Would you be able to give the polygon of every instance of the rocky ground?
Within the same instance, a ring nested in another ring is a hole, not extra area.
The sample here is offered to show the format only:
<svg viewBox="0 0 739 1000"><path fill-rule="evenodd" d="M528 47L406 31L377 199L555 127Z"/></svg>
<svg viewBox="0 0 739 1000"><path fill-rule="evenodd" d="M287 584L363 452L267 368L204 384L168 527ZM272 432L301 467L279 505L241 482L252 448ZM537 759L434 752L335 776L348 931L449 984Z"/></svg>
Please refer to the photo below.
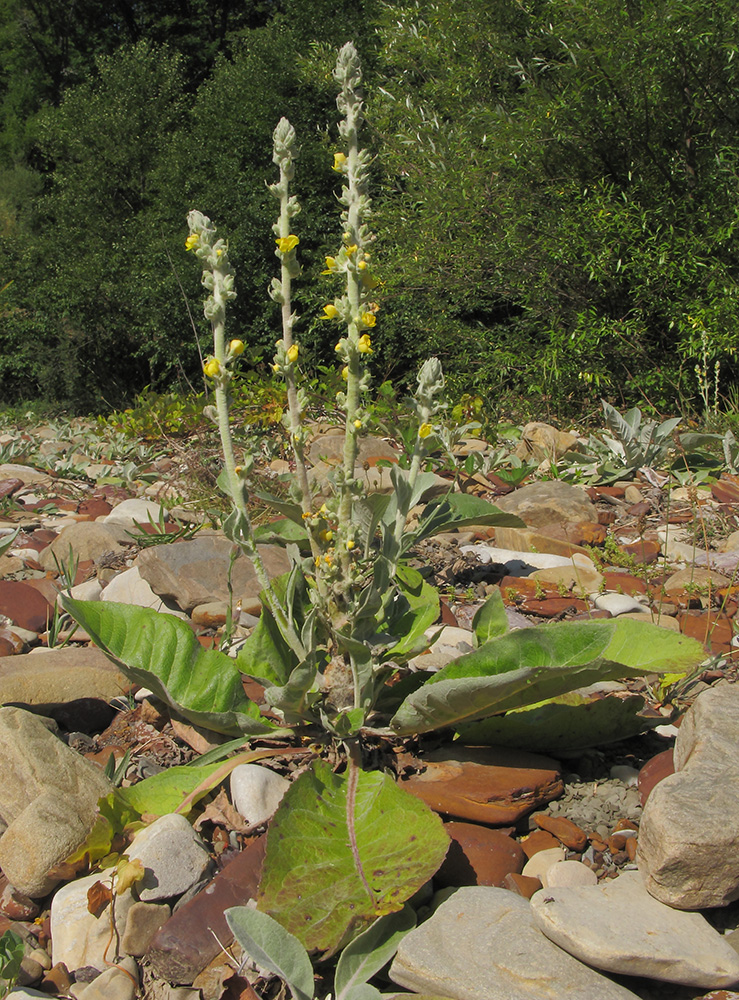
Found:
<svg viewBox="0 0 739 1000"><path fill-rule="evenodd" d="M465 750L431 739L396 748L395 769L404 786L445 816L453 845L435 881L434 915L405 939L391 969L392 982L417 992L460 998L627 997L730 1000L739 981L737 814L729 790L736 772L739 701L735 661L736 571L739 560L739 482L726 474L708 488L667 489L652 472L615 486L583 488L549 478L512 490L493 475L464 477L463 486L526 520L527 528L472 529L438 536L423 544L416 562L444 594L441 636L414 665L435 670L471 646L470 624L477 606L498 587L513 629L548 621L629 615L696 638L707 647L703 672L678 692L681 708L693 707L678 730L656 680L601 685L590 697L642 695L656 728L628 741L554 759L525 750ZM226 621L229 545L219 531L200 527L187 500L186 448L155 460L144 479L127 482L111 462L85 461L84 440L60 440L53 428L37 428L33 442L45 456L76 454L77 478L65 478L26 462L0 465L0 538L21 531L0 561L0 711L1 931L13 927L27 943L21 982L24 993L129 1000L137 992L173 1000L255 997L246 976L235 975L221 947L230 941L222 910L253 897L263 853L263 829L291 777L306 764L306 755L275 754L269 761L237 770L194 825L171 813L148 826L128 855L143 858L148 879L116 897L114 920L104 897L97 914L88 892L100 894L101 877L61 866L93 822L97 800L112 786L101 769L112 755L127 784L204 753L218 741L131 685L82 633L54 615L58 590L67 585L77 597L150 606L187 620L204 646L215 645ZM247 634L259 615L258 587L244 559L236 561L233 588L241 603L237 633ZM381 460L393 457L390 443L365 437L359 464L371 490L388 488ZM315 476L322 476L337 447L330 432L312 450ZM283 550L266 544L262 555L274 576L286 568ZM273 995L275 986L251 975L259 995ZM431 896L419 904L430 914Z"/></svg>

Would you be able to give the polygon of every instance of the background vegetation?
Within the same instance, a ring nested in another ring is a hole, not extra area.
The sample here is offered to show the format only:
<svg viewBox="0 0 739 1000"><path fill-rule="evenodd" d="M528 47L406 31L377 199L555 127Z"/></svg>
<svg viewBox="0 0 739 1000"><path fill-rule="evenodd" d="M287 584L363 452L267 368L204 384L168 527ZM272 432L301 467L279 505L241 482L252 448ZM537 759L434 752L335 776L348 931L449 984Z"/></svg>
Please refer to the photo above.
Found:
<svg viewBox="0 0 739 1000"><path fill-rule="evenodd" d="M431 351L442 357L454 392L480 393L494 410L528 398L540 416L581 412L603 395L621 407L635 403L661 411L700 403L695 364L709 370L721 359L720 388L727 394L736 375L739 173L737 78L739 10L727 0L398 0L179 0L0 0L0 403L40 398L87 411L123 405L144 387L203 386L188 304L203 335L198 270L183 253L186 211L195 206L213 218L230 242L239 290L229 332L249 344L249 364L264 367L280 328L265 288L275 269L271 203L264 181L273 179L271 132L283 113L295 124L302 146L295 189L305 210L297 221L305 278L296 287L300 337L318 364L331 360L332 347L316 317L325 298L318 273L339 235L327 230L338 186L330 168L337 117L331 72L337 46L354 39L365 64L369 142L375 155L374 184L378 271L383 278L382 309L374 337L376 375L402 383Z"/></svg>

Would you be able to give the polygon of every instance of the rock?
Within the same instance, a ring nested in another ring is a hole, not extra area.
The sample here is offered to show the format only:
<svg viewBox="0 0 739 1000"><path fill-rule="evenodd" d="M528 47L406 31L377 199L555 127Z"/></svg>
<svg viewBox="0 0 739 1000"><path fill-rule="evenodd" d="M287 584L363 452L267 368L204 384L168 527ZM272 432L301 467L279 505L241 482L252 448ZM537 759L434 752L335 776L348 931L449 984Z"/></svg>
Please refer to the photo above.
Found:
<svg viewBox="0 0 739 1000"><path fill-rule="evenodd" d="M556 864L564 862L565 858L565 851L563 847L558 847L545 849L537 852L531 856L522 870L522 874L531 878L537 878L541 881L551 867Z"/></svg>
<svg viewBox="0 0 739 1000"><path fill-rule="evenodd" d="M207 850L200 837L185 818L179 814L171 813L162 816L150 825L137 833L127 850L128 858L140 860L146 869L145 876L137 885L139 899L144 902L155 902L181 895L204 878L211 864Z"/></svg>
<svg viewBox="0 0 739 1000"><path fill-rule="evenodd" d="M51 605L39 591L22 582L0 580L0 613L10 619L14 624L37 633L46 631L53 612Z"/></svg>
<svg viewBox="0 0 739 1000"><path fill-rule="evenodd" d="M546 569L554 567L570 567L572 563L571 557L537 552L520 551L505 549L483 543L460 545L461 554L474 553L479 561L486 565L493 564L504 566L508 574L512 576L526 576L537 569Z"/></svg>
<svg viewBox="0 0 739 1000"><path fill-rule="evenodd" d="M544 888L561 887L570 887L595 886L598 882L596 872L578 860L564 860L549 867L541 876L541 883Z"/></svg>
<svg viewBox="0 0 739 1000"><path fill-rule="evenodd" d="M345 439L344 431L335 430L318 435L311 443L306 451L308 460L313 466L320 462L332 465L340 464L343 460L344 443ZM371 435L366 435L358 438L357 465L362 466L375 467L379 459L398 462L400 454L397 449L384 439Z"/></svg>
<svg viewBox="0 0 739 1000"><path fill-rule="evenodd" d="M195 978L221 951L221 945L226 948L234 938L224 918L224 911L233 906L244 905L256 896L262 868L266 840L264 836L252 842L214 878L212 882L187 903L181 906L156 934L146 954L155 976L175 984L191 984Z"/></svg>
<svg viewBox="0 0 739 1000"><path fill-rule="evenodd" d="M138 980L138 968L136 962L131 958L127 957L121 959L114 968L107 968L86 987L84 993L85 1000L133 1000L137 992Z"/></svg>
<svg viewBox="0 0 739 1000"><path fill-rule="evenodd" d="M40 910L39 904L13 887L5 875L0 874L0 913L12 920L28 921L35 919Z"/></svg>
<svg viewBox="0 0 739 1000"><path fill-rule="evenodd" d="M623 872L619 877L596 886L570 887L549 887L531 899L531 910L535 924L550 940L583 962L602 970L704 988L728 987L739 983L739 956L700 914L681 912L661 903L648 894L638 872Z"/></svg>
<svg viewBox="0 0 739 1000"><path fill-rule="evenodd" d="M230 776L230 788L233 805L249 824L261 824L272 817L290 784L287 779L268 768L255 764L242 764L233 769Z"/></svg>
<svg viewBox="0 0 739 1000"><path fill-rule="evenodd" d="M534 925L529 902L507 890L490 887L466 887L458 890L437 908L433 916L403 938L390 969L390 978L401 986L423 993L442 995L458 1000L580 1000L637 1000L634 994L583 965L547 940Z"/></svg>
<svg viewBox="0 0 739 1000"><path fill-rule="evenodd" d="M69 883L58 889L51 902L51 923L52 957L54 964L63 963L70 971L89 966L102 972L108 967L105 960L114 961L116 952L116 934L111 941L112 919L110 903L97 918L88 910L88 891L99 882L110 885L110 873L95 873ZM132 891L128 889L123 893L116 895L114 916L117 935L122 935L125 928L128 913L134 902Z"/></svg>
<svg viewBox="0 0 739 1000"><path fill-rule="evenodd" d="M139 957L144 955L158 930L167 922L171 915L170 907L165 904L159 904L140 902L134 902L129 909L124 932L121 942L122 949L128 955Z"/></svg>
<svg viewBox="0 0 739 1000"><path fill-rule="evenodd" d="M0 707L0 814L8 825L0 840L0 866L12 884L21 892L34 898L46 895L59 881L48 874L83 843L95 823L98 799L112 791L113 786L97 767L87 762L53 735L36 716L20 709Z"/></svg>
<svg viewBox="0 0 739 1000"><path fill-rule="evenodd" d="M606 610L614 617L626 613L632 612L643 614L646 610L644 605L634 598L623 593L607 593L595 597L593 602L596 608Z"/></svg>
<svg viewBox="0 0 739 1000"><path fill-rule="evenodd" d="M103 519L104 524L123 524L130 530L135 523L146 524L150 523L159 524L161 518L166 523L169 519L169 511L154 501L137 498L129 498L116 505Z"/></svg>
<svg viewBox="0 0 739 1000"><path fill-rule="evenodd" d="M23 485L26 486L38 484L51 485L52 480L48 474L40 471L28 466L10 463L0 464L0 480L13 479L17 479L21 480Z"/></svg>
<svg viewBox="0 0 739 1000"><path fill-rule="evenodd" d="M191 616L193 623L210 628L218 628L226 624L228 612L228 603L219 601L217 602L211 602L196 606L192 611Z"/></svg>
<svg viewBox="0 0 739 1000"><path fill-rule="evenodd" d="M628 619L633 619L638 621L642 621L648 624L653 624L665 629L680 632L680 625L677 619L666 614L638 613L627 612L618 617Z"/></svg>
<svg viewBox="0 0 739 1000"><path fill-rule="evenodd" d="M466 748L446 747L424 756L419 762L425 768L422 772L402 779L402 787L427 803L432 809L462 819L494 825L507 825L560 795L563 789L559 765L549 757L501 748Z"/></svg>
<svg viewBox="0 0 739 1000"><path fill-rule="evenodd" d="M97 698L108 701L128 690L131 683L99 649L92 647L78 648L69 647L13 656L0 662L0 703L21 703L35 706L40 709L86 697Z"/></svg>
<svg viewBox="0 0 739 1000"><path fill-rule="evenodd" d="M739 800L726 792L739 784L739 759L737 755L737 733L739 729L739 685L721 684L701 692L684 718L678 732L674 753L675 774L666 777L653 787L646 802L640 828L637 861L649 893L668 905L685 910L724 906L739 898Z"/></svg>
<svg viewBox="0 0 739 1000"><path fill-rule="evenodd" d="M557 480L536 482L520 488L507 496L497 499L496 504L504 512L514 514L522 518L528 526L539 526L550 523L566 524L569 522L598 521L597 511L582 489Z"/></svg>
<svg viewBox="0 0 739 1000"><path fill-rule="evenodd" d="M561 566L544 569L538 569L530 575L533 580L545 585L549 584L558 587L563 587L580 595L584 595L600 589L603 581L603 577L588 557L575 554L567 566Z"/></svg>
<svg viewBox="0 0 739 1000"><path fill-rule="evenodd" d="M521 440L515 450L515 455L522 461L540 463L545 460L555 462L570 450L579 448L579 438L571 432L564 432L544 422L530 422L524 426Z"/></svg>
<svg viewBox="0 0 739 1000"><path fill-rule="evenodd" d="M69 562L71 549L72 558L82 562L89 560L96 562L106 555L123 553L133 542L120 525L89 521L83 521L65 527L53 542L39 554L38 561L45 571L52 571L56 569L55 556L60 564Z"/></svg>
<svg viewBox="0 0 739 1000"><path fill-rule="evenodd" d="M542 829L536 829L520 842L524 852L529 859L541 851L561 847L560 841L550 833Z"/></svg>
<svg viewBox="0 0 739 1000"><path fill-rule="evenodd" d="M524 552L530 552L554 554L568 559L576 553L588 556L586 549L565 539L549 536L543 533L521 528L503 527L496 527L495 532L495 542L500 548Z"/></svg>
<svg viewBox="0 0 739 1000"><path fill-rule="evenodd" d="M514 873L510 873L503 879L503 887L521 896L526 899L529 899L542 887L539 879Z"/></svg>
<svg viewBox="0 0 739 1000"><path fill-rule="evenodd" d="M670 575L664 584L664 588L668 593L684 591L688 587L702 588L707 591L709 587L714 590L720 587L728 586L730 582L728 578L714 571L691 565Z"/></svg>
<svg viewBox="0 0 739 1000"><path fill-rule="evenodd" d="M95 577L70 588L69 593L74 599L89 601L97 601L101 599L103 589L100 581Z"/></svg>
<svg viewBox="0 0 739 1000"><path fill-rule="evenodd" d="M138 566L134 566L114 577L102 592L102 600L150 608L160 612L172 614L182 618L187 618L185 614L178 609L172 609L154 592L149 584L141 576Z"/></svg>
<svg viewBox="0 0 739 1000"><path fill-rule="evenodd" d="M531 818L539 828L553 835L566 847L572 850L583 851L587 845L587 833L566 817L554 816L544 813L536 813Z"/></svg>
<svg viewBox="0 0 739 1000"><path fill-rule="evenodd" d="M502 886L506 876L511 873L520 874L527 859L521 847L514 839L500 831L476 824L449 822L444 827L452 840L444 861L434 877L434 883L440 887L470 885Z"/></svg>
<svg viewBox="0 0 739 1000"><path fill-rule="evenodd" d="M671 774L675 774L675 763L672 750L664 750L647 761L642 768L636 781L641 799L642 806L646 805L649 794L656 785Z"/></svg>
<svg viewBox="0 0 739 1000"><path fill-rule="evenodd" d="M174 601L183 611L188 612L200 604L229 600L227 583L230 557L234 545L224 535L200 533L196 539L144 549L137 558L137 566L142 577L160 597ZM232 577L234 599L241 598L245 606L257 599L261 588L250 561L243 554L234 563ZM270 579L289 570L291 564L283 548L271 545L259 545L258 549Z"/></svg>

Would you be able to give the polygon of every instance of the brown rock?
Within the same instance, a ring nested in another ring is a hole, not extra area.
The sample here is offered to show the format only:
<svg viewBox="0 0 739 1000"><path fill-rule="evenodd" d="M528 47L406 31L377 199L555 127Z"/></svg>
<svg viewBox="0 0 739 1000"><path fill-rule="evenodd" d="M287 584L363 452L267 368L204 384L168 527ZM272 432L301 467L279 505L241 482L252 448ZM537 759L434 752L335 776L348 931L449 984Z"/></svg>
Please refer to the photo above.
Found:
<svg viewBox="0 0 739 1000"><path fill-rule="evenodd" d="M107 501L101 498L92 497L82 501L78 507L78 513L87 515L91 520L109 514L113 508Z"/></svg>
<svg viewBox="0 0 739 1000"><path fill-rule="evenodd" d="M606 589L608 591L625 594L631 596L638 594L646 594L648 589L646 582L642 579L633 576L627 573L610 571L606 570L603 575Z"/></svg>
<svg viewBox="0 0 739 1000"><path fill-rule="evenodd" d="M221 945L226 948L234 938L224 918L224 911L233 906L245 905L249 900L256 897L264 856L266 837L262 836L251 843L232 861L200 892L173 915L156 934L148 950L147 955L155 975L173 984L190 984L221 950Z"/></svg>
<svg viewBox="0 0 739 1000"><path fill-rule="evenodd" d="M574 524L566 525L565 528L568 539L577 546L600 545L604 544L607 536L607 532L604 525L596 521L582 521Z"/></svg>
<svg viewBox="0 0 739 1000"><path fill-rule="evenodd" d="M642 808L644 806L651 791L659 782L670 775L675 773L673 750L669 749L657 754L645 763L639 772L637 781Z"/></svg>
<svg viewBox="0 0 739 1000"><path fill-rule="evenodd" d="M554 532L565 534L565 530L560 525L545 525L541 531L536 532L528 529L501 527L496 528L495 539L496 545L501 548L526 552L533 551L569 557L576 553L588 556L587 551L572 539L557 537ZM553 534L547 534L551 530Z"/></svg>
<svg viewBox="0 0 739 1000"><path fill-rule="evenodd" d="M728 477L724 475L716 482L711 485L711 492L714 499L719 503L732 504L739 504L739 480L735 477Z"/></svg>
<svg viewBox="0 0 739 1000"><path fill-rule="evenodd" d="M545 756L501 748L476 748L454 747L436 750L419 761L424 770L403 780L403 788L425 801L434 810L462 819L499 826L511 823L562 794L563 788L560 767L555 761Z"/></svg>
<svg viewBox="0 0 739 1000"><path fill-rule="evenodd" d="M542 813L536 813L532 818L539 828L550 833L555 837L566 847L575 851L583 851L587 845L588 840L586 832L570 820L559 816L553 816Z"/></svg>
<svg viewBox="0 0 739 1000"><path fill-rule="evenodd" d="M0 873L0 913L12 920L34 920L40 911L39 904L10 885L6 876Z"/></svg>
<svg viewBox="0 0 739 1000"><path fill-rule="evenodd" d="M53 706L83 698L99 698L108 701L129 689L130 683L125 677L99 649L92 647L77 649L68 647L36 653L23 654L0 660L0 703L16 702L35 706L38 711L44 711Z"/></svg>
<svg viewBox="0 0 739 1000"><path fill-rule="evenodd" d="M564 524L572 522L597 520L597 511L583 490L560 481L554 480L534 483L520 488L513 493L500 499L497 504L504 511L521 517L527 525L536 527L553 522Z"/></svg>
<svg viewBox="0 0 739 1000"><path fill-rule="evenodd" d="M538 584L532 579L525 577L504 576L498 585L505 602L518 604L522 600L541 600L560 597L559 592L556 587L542 583Z"/></svg>
<svg viewBox="0 0 739 1000"><path fill-rule="evenodd" d="M23 480L16 478L7 478L0 480L0 498L4 497L11 496L24 486Z"/></svg>
<svg viewBox="0 0 739 1000"><path fill-rule="evenodd" d="M15 632L8 628L0 628L0 657L17 655L23 652L25 644L23 640L18 637Z"/></svg>
<svg viewBox="0 0 739 1000"><path fill-rule="evenodd" d="M531 898L535 892L542 888L541 881L537 878L515 873L510 873L503 879L503 887L510 890L527 899Z"/></svg>
<svg viewBox="0 0 739 1000"><path fill-rule="evenodd" d="M685 635L697 639L713 652L724 652L730 646L734 633L731 620L724 616L711 612L682 612L678 617L681 632Z"/></svg>
<svg viewBox="0 0 739 1000"><path fill-rule="evenodd" d="M582 613L588 610L587 602L574 597L562 597L558 596L542 600L528 599L517 605L520 611L524 613L536 615L543 618L554 618L569 613Z"/></svg>
<svg viewBox="0 0 739 1000"><path fill-rule="evenodd" d="M647 539L637 539L636 541L622 544L620 548L622 552L633 557L636 562L643 563L648 565L654 562L660 557L661 549L659 542L655 540Z"/></svg>
<svg viewBox="0 0 739 1000"><path fill-rule="evenodd" d="M445 823L445 829L451 839L449 850L441 867L434 877L434 881L441 886L484 885L501 887L506 875L513 872L520 873L525 863L525 854L520 845L512 838L497 830L476 824L455 822Z"/></svg>
<svg viewBox="0 0 739 1000"><path fill-rule="evenodd" d="M64 963L59 962L46 972L41 983L41 990L55 996L68 996L73 981L69 971Z"/></svg>
<svg viewBox="0 0 739 1000"><path fill-rule="evenodd" d="M21 628L25 628L35 632L45 631L48 619L52 616L52 609L47 600L35 589L22 582L0 580L0 612Z"/></svg>
<svg viewBox="0 0 739 1000"><path fill-rule="evenodd" d="M554 847L559 847L560 841L550 833L542 829L537 829L531 833L521 842L521 846L528 859L540 851L550 849Z"/></svg>
<svg viewBox="0 0 739 1000"><path fill-rule="evenodd" d="M636 857L638 848L638 842L637 837L630 837L626 839L625 850L627 857L629 861L634 861Z"/></svg>

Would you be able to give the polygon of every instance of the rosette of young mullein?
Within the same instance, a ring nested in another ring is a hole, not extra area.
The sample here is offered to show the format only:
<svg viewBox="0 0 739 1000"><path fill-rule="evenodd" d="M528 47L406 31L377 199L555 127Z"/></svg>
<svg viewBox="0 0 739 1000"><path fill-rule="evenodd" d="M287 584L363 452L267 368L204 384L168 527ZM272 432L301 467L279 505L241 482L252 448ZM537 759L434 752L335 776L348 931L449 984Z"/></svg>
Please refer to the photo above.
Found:
<svg viewBox="0 0 739 1000"><path fill-rule="evenodd" d="M351 523L352 498L362 487L354 475L357 450L357 436L363 427L366 419L361 407L361 395L369 386L370 378L366 363L372 352L371 332L376 324L377 305L373 300L373 291L377 284L371 273L368 247L374 239L365 220L370 216L371 204L368 190L370 155L364 150L360 150L358 138L363 116L360 60L353 45L347 42L338 55L334 76L340 88L336 104L344 119L339 124L339 132L345 147L333 155L333 169L343 177L343 185L339 200L342 205L342 245L336 255L327 257L324 273L343 278L344 288L323 310L323 319L340 323L344 330L335 347L342 363L342 375L346 383L346 389L336 397L345 414L345 442L342 466L337 470L335 480L339 495L338 523L339 529L338 549L346 582L351 579L353 541Z"/></svg>

